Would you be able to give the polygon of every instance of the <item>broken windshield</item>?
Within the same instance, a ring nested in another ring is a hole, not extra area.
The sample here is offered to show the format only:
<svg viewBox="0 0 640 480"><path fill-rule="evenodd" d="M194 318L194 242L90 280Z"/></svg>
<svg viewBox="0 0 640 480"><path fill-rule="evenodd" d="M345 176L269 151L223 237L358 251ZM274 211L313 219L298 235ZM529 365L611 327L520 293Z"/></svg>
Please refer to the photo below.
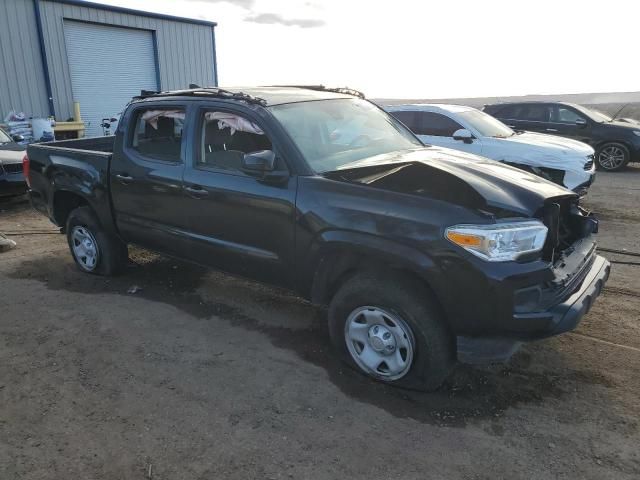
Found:
<svg viewBox="0 0 640 480"><path fill-rule="evenodd" d="M281 123L314 171L321 173L336 170L348 164L373 156L422 147L422 143L398 121L369 102L355 98L293 103L274 106L269 109Z"/></svg>

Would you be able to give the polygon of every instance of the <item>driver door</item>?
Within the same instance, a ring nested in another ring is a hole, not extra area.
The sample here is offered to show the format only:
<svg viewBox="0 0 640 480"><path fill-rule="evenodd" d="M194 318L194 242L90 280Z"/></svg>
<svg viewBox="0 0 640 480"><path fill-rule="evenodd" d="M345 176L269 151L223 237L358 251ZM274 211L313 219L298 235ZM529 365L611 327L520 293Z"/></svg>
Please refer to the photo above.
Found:
<svg viewBox="0 0 640 480"><path fill-rule="evenodd" d="M575 110L567 106L561 105L554 105L552 114L553 125L550 125L556 132L546 132L589 143L590 136L589 134L591 129L589 120L584 116Z"/></svg>
<svg viewBox="0 0 640 480"><path fill-rule="evenodd" d="M249 114L226 106L212 107L195 111L195 135L192 151L184 173L185 192L189 198L189 205L185 212L189 226L189 234L192 241L190 254L194 260L226 271L274 284L291 286L293 271L295 200L297 184L296 177L285 175L278 181L272 181L244 172L242 164L244 154L262 150L273 150L277 155L276 168L287 172L286 160L281 156L271 133Z"/></svg>

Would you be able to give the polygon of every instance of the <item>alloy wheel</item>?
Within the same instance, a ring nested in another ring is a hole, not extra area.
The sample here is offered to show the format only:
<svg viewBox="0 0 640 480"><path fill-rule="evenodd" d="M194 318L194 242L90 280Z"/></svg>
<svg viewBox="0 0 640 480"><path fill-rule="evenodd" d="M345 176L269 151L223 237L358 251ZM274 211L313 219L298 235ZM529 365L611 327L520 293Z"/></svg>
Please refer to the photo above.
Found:
<svg viewBox="0 0 640 480"><path fill-rule="evenodd" d="M615 145L611 145L604 148L599 152L598 157L598 162L600 166L606 170L614 170L620 167L624 164L625 160L625 153L622 148Z"/></svg>

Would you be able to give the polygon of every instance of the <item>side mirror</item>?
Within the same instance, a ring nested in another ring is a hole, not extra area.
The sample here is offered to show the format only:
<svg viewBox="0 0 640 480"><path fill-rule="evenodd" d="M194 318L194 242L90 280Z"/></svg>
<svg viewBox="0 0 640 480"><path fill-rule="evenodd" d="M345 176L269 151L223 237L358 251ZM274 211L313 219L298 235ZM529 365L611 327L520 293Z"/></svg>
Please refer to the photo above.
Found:
<svg viewBox="0 0 640 480"><path fill-rule="evenodd" d="M587 122L585 119L579 118L577 119L576 119L575 123L578 127L579 128L584 128L587 126Z"/></svg>
<svg viewBox="0 0 640 480"><path fill-rule="evenodd" d="M19 134L18 134L11 135L11 136L14 142L21 142L25 140L24 136Z"/></svg>
<svg viewBox="0 0 640 480"><path fill-rule="evenodd" d="M472 143L472 142L474 138L470 131L466 129L458 129L458 130L454 132L453 137L454 140L462 141L465 143Z"/></svg>
<svg viewBox="0 0 640 480"><path fill-rule="evenodd" d="M289 178L289 173L286 169L282 170L276 170L276 154L271 150L263 150L259 151L253 152L244 155L242 162L242 170L246 173L253 176L258 177L258 181L278 186L286 184Z"/></svg>
<svg viewBox="0 0 640 480"><path fill-rule="evenodd" d="M242 169L248 173L263 174L273 171L275 167L275 153L270 150L262 150L260 151L252 152L244 155L242 162Z"/></svg>

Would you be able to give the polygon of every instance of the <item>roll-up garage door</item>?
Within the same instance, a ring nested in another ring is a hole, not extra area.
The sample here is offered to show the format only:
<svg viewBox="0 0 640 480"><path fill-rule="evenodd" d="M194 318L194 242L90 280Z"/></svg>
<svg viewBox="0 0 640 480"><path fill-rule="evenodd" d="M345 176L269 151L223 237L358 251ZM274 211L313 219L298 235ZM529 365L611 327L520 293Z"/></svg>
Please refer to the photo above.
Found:
<svg viewBox="0 0 640 480"><path fill-rule="evenodd" d="M158 88L157 82L153 35L151 31L100 25L65 20L64 31L74 100L80 102L81 113L86 125L86 136L96 136L104 134L100 125L103 118L117 117L131 97L139 94L141 89L154 90Z"/></svg>

